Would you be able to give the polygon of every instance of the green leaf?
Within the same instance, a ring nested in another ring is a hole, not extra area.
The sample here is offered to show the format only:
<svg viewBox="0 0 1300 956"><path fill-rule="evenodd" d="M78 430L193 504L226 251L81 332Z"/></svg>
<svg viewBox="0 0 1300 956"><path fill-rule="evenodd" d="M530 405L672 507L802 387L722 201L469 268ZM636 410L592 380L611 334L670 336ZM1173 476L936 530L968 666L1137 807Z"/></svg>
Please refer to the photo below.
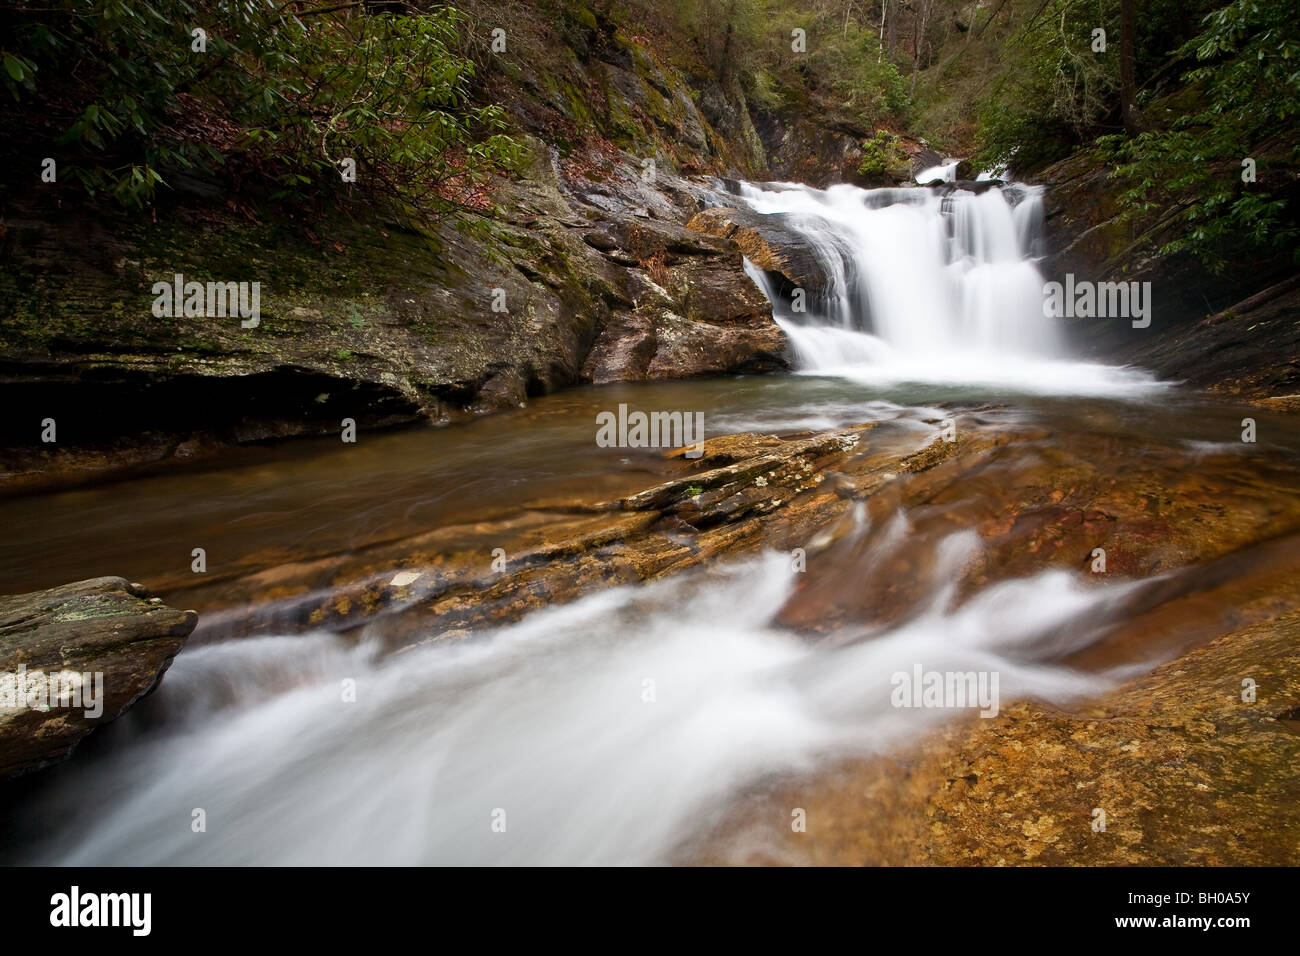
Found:
<svg viewBox="0 0 1300 956"><path fill-rule="evenodd" d="M25 72L23 62L11 54L5 53L3 57L5 70L14 81L21 82L25 76Z"/></svg>

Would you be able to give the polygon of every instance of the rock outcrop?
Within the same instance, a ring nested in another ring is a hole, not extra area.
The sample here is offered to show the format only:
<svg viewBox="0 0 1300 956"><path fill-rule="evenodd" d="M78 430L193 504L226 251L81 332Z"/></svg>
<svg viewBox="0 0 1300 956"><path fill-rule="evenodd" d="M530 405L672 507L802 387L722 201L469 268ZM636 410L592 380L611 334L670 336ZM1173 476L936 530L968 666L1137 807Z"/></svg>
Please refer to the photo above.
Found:
<svg viewBox="0 0 1300 956"><path fill-rule="evenodd" d="M821 189L843 182L865 188L900 186L921 171L940 164L944 157L926 141L902 133L898 134L898 143L907 161L897 168L884 170L878 175L863 174L861 167L866 154L862 144L874 136L875 128L863 124L863 115L850 110L833 110L827 114L824 106L807 103L761 113L755 117L754 124L763 147L767 164L766 175L772 180L804 183Z"/></svg>
<svg viewBox="0 0 1300 956"><path fill-rule="evenodd" d="M733 242L757 268L777 275L791 286L803 288L815 296L825 293L829 281L816 250L802 232L785 226L786 214L762 214L746 208L730 207L712 207L699 212L687 224L687 229Z"/></svg>
<svg viewBox="0 0 1300 956"><path fill-rule="evenodd" d="M1215 275L1186 252L1166 253L1163 248L1188 228L1176 218L1184 206L1175 203L1141 215L1126 215L1119 199L1123 186L1092 150L1083 150L1039 173L1036 179L1047 187L1043 204L1049 254L1041 264L1047 279L1063 282L1068 273L1077 282L1150 282L1150 325L1139 329L1123 318L1071 320L1068 330L1076 350L1089 359L1143 366L1162 376L1202 387L1269 401L1289 398L1300 390L1300 297L1294 285L1295 268L1288 255L1251 263L1249 267Z"/></svg>
<svg viewBox="0 0 1300 956"><path fill-rule="evenodd" d="M139 585L119 577L101 577L28 594L0 596L0 778L14 777L64 760L93 729L115 719L156 686L197 622L197 613L168 608Z"/></svg>
<svg viewBox="0 0 1300 956"><path fill-rule="evenodd" d="M205 592L188 591L186 599L212 609L196 639L320 628L343 631L366 627L396 640L500 623L614 583L644 580L758 548L803 548L819 572L799 576L779 622L814 640L855 627L889 625L947 585L965 597L1001 580L1029 576L1048 566L1075 570L1087 581L1094 548L1106 550L1109 573L1147 580L1174 568L1200 568L1179 577L1172 593L1162 585L1137 592L1125 610L1135 617L1152 612L1179 595L1220 586L1215 582L1283 579L1296 555L1254 546L1259 542L1291 540L1300 530L1300 470L1273 465L1244 476L1230 450L1202 454L1194 470L1181 444L1144 448L1141 468L1125 464L1106 435L1072 434L1067 444L1033 428L1000 428L976 412L959 416L959 441L942 441L930 431L858 425L815 434L742 434L708 438L701 459L670 455L653 471L614 476L598 489L486 510L466 521L329 554L289 555L276 551L204 581ZM1145 642L1172 652L1218 635L1217 617L1203 613ZM980 557L938 581L944 542L957 531L979 534ZM187 571L158 581L169 589L194 588ZM901 543L891 537L899 513L909 515L909 532ZM1223 591L1217 607L1236 608L1240 596ZM509 556L503 567L491 560L496 547ZM999 475L995 489L978 476ZM1123 650L1124 639L1118 636L1106 646ZM874 568L870 576L852 576L862 566Z"/></svg>
<svg viewBox="0 0 1300 956"><path fill-rule="evenodd" d="M299 435L338 434L345 418L364 430L421 420L443 421L517 405L534 396L579 383L691 377L732 372L757 373L787 368L783 337L763 296L744 272L739 247L684 228L713 189L663 170L649 183L637 158L617 151L598 154L589 169L565 163L554 149L534 140L534 160L525 177L498 183L498 199L511 213L466 234L446 223L433 235L333 221L315 224L334 239L316 247L273 228L218 229L177 224L171 243L148 249L69 211L62 224L10 216L6 306L16 313L0 346L0 392L35 415L0 422L0 486L78 479L135 464L202 457L229 445ZM261 283L261 322L245 330L237 317L153 317L150 283L175 274L247 276ZM42 441L46 419L57 425L56 441Z"/></svg>
<svg viewBox="0 0 1300 956"><path fill-rule="evenodd" d="M667 476L659 483L630 487L613 500L591 496L561 500L543 500L470 523L450 525L402 539L259 571L221 584L224 600L240 602L273 592L275 600L232 604L229 611L208 614L196 640L248 635L273 626L281 633L320 628L348 633L362 628L398 647L414 641L452 639L615 584L647 580L787 540L805 545L817 529L852 505L825 483L825 469L847 467L872 424L823 433L776 436L744 434L708 439L702 458L686 459L680 450L665 461ZM893 456L884 454L853 465L876 472L896 463ZM490 555L498 546L508 555L504 567L494 566ZM905 441L907 451L915 450L915 440Z"/></svg>

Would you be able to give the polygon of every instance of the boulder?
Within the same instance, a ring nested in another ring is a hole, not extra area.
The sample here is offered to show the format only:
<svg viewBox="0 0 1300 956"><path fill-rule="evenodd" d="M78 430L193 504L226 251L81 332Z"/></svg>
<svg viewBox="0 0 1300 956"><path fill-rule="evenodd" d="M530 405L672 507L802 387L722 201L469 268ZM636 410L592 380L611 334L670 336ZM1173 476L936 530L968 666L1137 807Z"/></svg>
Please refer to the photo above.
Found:
<svg viewBox="0 0 1300 956"><path fill-rule="evenodd" d="M587 356L581 378L596 384L653 379L686 378L715 374L761 373L788 369L785 335L773 320L770 302L744 270L742 257L733 242L668 223L628 226L614 222L596 235L615 244L603 253L610 262L628 262L622 287L626 308L616 308L600 331Z"/></svg>
<svg viewBox="0 0 1300 956"><path fill-rule="evenodd" d="M928 169L941 165L944 160L944 156L929 146L920 148L911 158L911 170L913 177Z"/></svg>
<svg viewBox="0 0 1300 956"><path fill-rule="evenodd" d="M100 577L27 594L0 596L0 778L15 777L62 761L96 727L112 721L155 687L197 622L197 612L175 610L150 597L144 587L120 577Z"/></svg>
<svg viewBox="0 0 1300 956"><path fill-rule="evenodd" d="M955 181L932 180L923 185L943 195L947 195L958 190L981 194L995 188L1000 188L1004 183L999 179L982 180L959 179Z"/></svg>

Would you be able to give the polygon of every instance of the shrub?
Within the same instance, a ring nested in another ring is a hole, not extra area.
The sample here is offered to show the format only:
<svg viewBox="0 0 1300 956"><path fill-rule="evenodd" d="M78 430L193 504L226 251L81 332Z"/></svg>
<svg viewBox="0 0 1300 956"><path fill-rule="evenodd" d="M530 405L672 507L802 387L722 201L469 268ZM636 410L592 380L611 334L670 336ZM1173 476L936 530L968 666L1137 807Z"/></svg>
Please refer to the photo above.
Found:
<svg viewBox="0 0 1300 956"><path fill-rule="evenodd" d="M859 174L871 178L881 178L889 170L908 166L908 157L897 136L888 130L878 129L872 138L863 140L861 144L864 155L858 169Z"/></svg>

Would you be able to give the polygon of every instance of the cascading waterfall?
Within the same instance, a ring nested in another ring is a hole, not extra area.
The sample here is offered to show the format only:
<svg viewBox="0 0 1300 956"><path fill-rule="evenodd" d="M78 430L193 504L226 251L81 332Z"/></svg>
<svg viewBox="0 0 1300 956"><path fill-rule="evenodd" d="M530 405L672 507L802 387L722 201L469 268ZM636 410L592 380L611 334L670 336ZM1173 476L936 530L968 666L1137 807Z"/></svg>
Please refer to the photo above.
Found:
<svg viewBox="0 0 1300 956"><path fill-rule="evenodd" d="M1058 320L1043 314L1043 277L1036 264L1045 252L1041 187L1012 183L978 192L961 189L900 188L868 190L842 184L823 190L783 183L740 186L740 196L754 211L771 216L810 245L826 278L824 293L803 296L802 304L775 278L747 263L749 273L772 301L776 319L788 335L802 370L847 375L876 382L929 381L1000 385L1037 391L1112 395L1150 388L1155 383L1143 372L1066 361Z"/></svg>

